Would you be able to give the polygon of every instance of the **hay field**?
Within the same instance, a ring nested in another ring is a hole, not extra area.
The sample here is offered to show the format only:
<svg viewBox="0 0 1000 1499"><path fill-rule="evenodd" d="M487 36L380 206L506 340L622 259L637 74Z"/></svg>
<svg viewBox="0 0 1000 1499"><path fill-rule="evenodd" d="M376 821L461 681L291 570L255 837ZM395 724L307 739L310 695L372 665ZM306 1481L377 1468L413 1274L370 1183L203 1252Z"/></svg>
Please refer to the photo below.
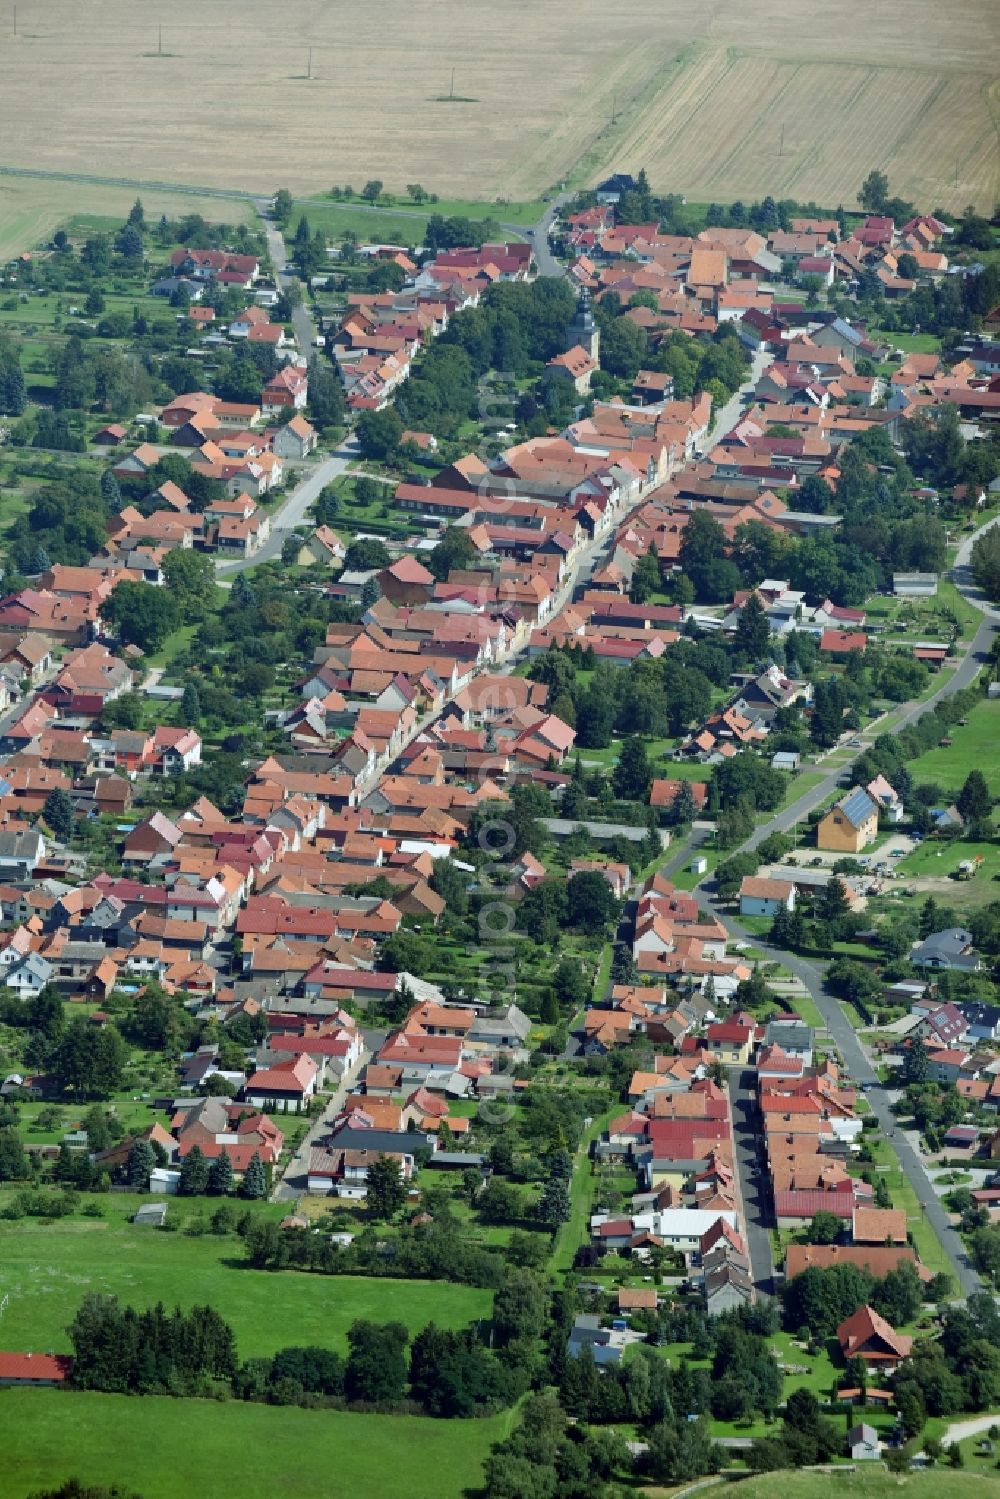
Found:
<svg viewBox="0 0 1000 1499"><path fill-rule="evenodd" d="M15 254L36 246L70 218L77 216L93 217L95 228L105 229L104 218L121 224L137 196L136 190L117 186L7 176L0 174L0 265ZM171 218L197 212L209 221L235 223L252 219L255 213L250 201L144 190L141 194L148 219L152 220L165 213Z"/></svg>
<svg viewBox="0 0 1000 1499"><path fill-rule="evenodd" d="M269 192L281 184L303 194L379 176L393 193L416 181L442 195L529 200L561 181L594 181L607 167L646 168L655 187L704 198L749 197L773 190L833 203L850 199L872 165L888 169L894 190L931 205L990 207L998 188L998 8L994 0L720 0L508 0L502 7L454 0L389 0L362 6L349 0L287 0L281 7L252 0L179 0L157 12L130 0L19 0L16 38L7 11L0 20L0 164Z"/></svg>

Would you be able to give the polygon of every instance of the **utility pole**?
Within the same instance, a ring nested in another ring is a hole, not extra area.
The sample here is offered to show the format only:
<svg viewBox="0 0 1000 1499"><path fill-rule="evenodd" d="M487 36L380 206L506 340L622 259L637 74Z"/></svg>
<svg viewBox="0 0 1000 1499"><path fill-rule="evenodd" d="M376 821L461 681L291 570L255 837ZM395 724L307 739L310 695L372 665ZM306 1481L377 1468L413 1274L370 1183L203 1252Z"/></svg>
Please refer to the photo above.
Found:
<svg viewBox="0 0 1000 1499"><path fill-rule="evenodd" d="M312 60L312 52L313 50L310 46L308 53L307 74L307 78L311 80L312 72L311 74Z"/></svg>
<svg viewBox="0 0 1000 1499"><path fill-rule="evenodd" d="M454 66L451 70L451 77L449 99L454 99L455 74L455 70Z"/></svg>
<svg viewBox="0 0 1000 1499"><path fill-rule="evenodd" d="M613 103L611 119L611 124L613 127L616 123L617 117L617 96L615 92L613 95Z"/></svg>
<svg viewBox="0 0 1000 1499"><path fill-rule="evenodd" d="M783 156L783 152L785 129L784 125L782 123L779 142L779 153L778 151L779 158Z"/></svg>
<svg viewBox="0 0 1000 1499"><path fill-rule="evenodd" d="M158 56L162 56L162 24L158 28Z"/></svg>
<svg viewBox="0 0 1000 1499"><path fill-rule="evenodd" d="M16 38L17 32L17 9L16 4L13 8L13 34Z"/></svg>

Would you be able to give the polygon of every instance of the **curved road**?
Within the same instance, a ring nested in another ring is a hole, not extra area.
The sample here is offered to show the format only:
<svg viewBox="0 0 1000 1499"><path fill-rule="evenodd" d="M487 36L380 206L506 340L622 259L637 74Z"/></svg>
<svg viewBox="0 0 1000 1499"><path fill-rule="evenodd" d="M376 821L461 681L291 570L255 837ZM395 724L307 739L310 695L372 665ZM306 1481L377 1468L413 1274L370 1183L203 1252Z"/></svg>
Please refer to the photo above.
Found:
<svg viewBox="0 0 1000 1499"><path fill-rule="evenodd" d="M769 958L780 963L802 982L816 1004L855 1081L869 1085L866 1097L884 1135L891 1137L901 1167L913 1187L926 1218L942 1245L964 1297L986 1289L971 1264L965 1248L932 1186L922 1159L901 1133L896 1134L896 1120L890 1109L888 1097L838 999L826 987L824 967L767 944L748 932L732 917L716 910L704 882L693 893L701 906L718 917L734 939L750 942ZM960 591L985 617L952 677L927 699L911 705L894 717L894 732L908 726L939 702L971 684L981 670L1000 625L1000 611L991 607L972 583L969 568L972 547L980 535L1000 521L999 516L961 543L950 575ZM853 764L856 756L839 764L819 783L757 830L733 853L753 849L774 831L787 831L823 802L838 787L842 776ZM762 1260L764 1227L757 1225ZM878 730L873 727L862 740L870 742ZM754 1278L761 1278L754 1256Z"/></svg>
<svg viewBox="0 0 1000 1499"><path fill-rule="evenodd" d="M288 257L284 238L281 230L270 215L270 200L257 200L255 205L262 221L270 255L275 273L275 278L279 288L286 289L290 282L298 280L294 273L288 271ZM320 332L311 315L304 300L292 311L292 324L296 341L301 352L307 360Z"/></svg>
<svg viewBox="0 0 1000 1499"><path fill-rule="evenodd" d="M566 268L551 252L549 245L549 236L554 222L561 208L571 197L567 192L551 198L539 220L527 230L522 226L502 222L501 227L520 236L524 234L532 245L539 276L559 278L566 275Z"/></svg>
<svg viewBox="0 0 1000 1499"><path fill-rule="evenodd" d="M220 580L279 556L286 536L304 523L307 510L319 496L324 487L349 469L349 465L359 459L358 439L349 435L333 454L323 459L286 497L271 517L270 535L264 545L252 556L233 561L216 562L216 570Z"/></svg>

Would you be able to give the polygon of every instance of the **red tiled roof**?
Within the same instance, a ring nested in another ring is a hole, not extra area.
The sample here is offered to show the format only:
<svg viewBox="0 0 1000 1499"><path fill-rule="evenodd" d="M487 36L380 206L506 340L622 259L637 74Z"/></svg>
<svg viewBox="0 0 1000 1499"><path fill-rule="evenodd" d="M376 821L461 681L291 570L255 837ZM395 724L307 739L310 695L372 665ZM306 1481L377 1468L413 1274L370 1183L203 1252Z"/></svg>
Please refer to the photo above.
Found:
<svg viewBox="0 0 1000 1499"><path fill-rule="evenodd" d="M820 1211L830 1212L846 1220L852 1220L854 1208L853 1194L849 1192L815 1190L790 1190L775 1193L775 1214L776 1218L791 1217L810 1218Z"/></svg>
<svg viewBox="0 0 1000 1499"><path fill-rule="evenodd" d="M913 1340L911 1336L897 1333L891 1325L869 1306L865 1305L842 1322L836 1331L836 1335L846 1355L850 1356L854 1349L863 1345L874 1337L885 1343L898 1358L905 1358L910 1352Z"/></svg>

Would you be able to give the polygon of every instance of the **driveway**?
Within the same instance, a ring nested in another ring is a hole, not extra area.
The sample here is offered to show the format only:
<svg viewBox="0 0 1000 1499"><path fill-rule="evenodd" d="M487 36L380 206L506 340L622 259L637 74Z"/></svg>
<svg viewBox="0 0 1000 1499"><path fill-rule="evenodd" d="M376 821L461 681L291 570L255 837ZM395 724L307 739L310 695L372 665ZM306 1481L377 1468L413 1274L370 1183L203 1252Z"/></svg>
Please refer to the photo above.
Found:
<svg viewBox="0 0 1000 1499"><path fill-rule="evenodd" d="M966 1420L949 1425L940 1438L941 1446L947 1446L971 1436L986 1432L992 1427L1000 1425L1000 1417L996 1413Z"/></svg>

